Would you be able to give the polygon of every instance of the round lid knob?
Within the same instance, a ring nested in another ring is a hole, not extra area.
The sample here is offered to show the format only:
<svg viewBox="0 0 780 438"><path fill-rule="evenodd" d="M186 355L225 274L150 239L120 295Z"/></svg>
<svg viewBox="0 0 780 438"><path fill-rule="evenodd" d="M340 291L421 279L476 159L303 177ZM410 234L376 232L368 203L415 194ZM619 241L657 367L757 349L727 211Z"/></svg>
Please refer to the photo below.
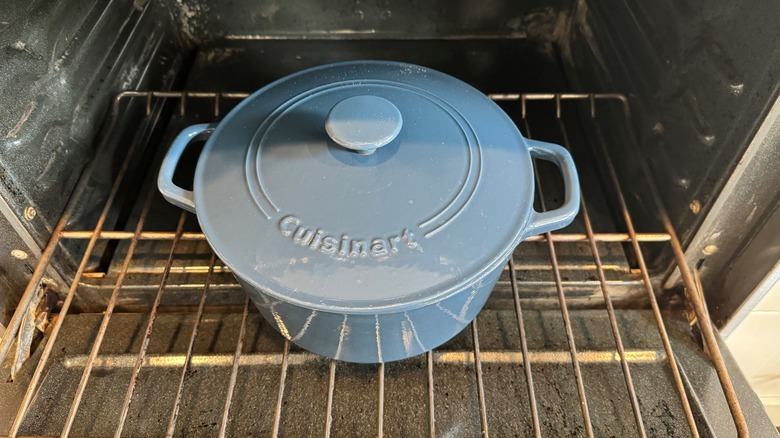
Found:
<svg viewBox="0 0 780 438"><path fill-rule="evenodd" d="M330 138L339 145L357 152L363 155L370 155L378 148L384 146L394 140L401 130L403 122L399 109L389 100L377 96L365 95L360 95L345 99L334 105L327 116L326 123L326 130Z"/></svg>

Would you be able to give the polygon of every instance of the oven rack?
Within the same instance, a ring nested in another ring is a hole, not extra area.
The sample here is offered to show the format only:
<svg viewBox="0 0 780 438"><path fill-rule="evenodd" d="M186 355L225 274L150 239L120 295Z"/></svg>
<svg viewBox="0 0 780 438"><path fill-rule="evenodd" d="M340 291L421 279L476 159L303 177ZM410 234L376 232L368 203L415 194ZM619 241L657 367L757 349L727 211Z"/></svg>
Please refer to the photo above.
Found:
<svg viewBox="0 0 780 438"><path fill-rule="evenodd" d="M564 101L584 106L599 141L595 152L607 167L609 179L616 194L627 233L597 233L593 229L587 204L583 196L580 215L585 233L549 233L527 239L521 246L540 242L547 247L567 348L558 352L530 349L521 297L517 276L520 270L513 254L504 273L509 277L519 346L517 350L481 350L479 324L471 323L469 348L430 351L422 359L426 372L428 434L432 437L441 432L437 423L436 367L458 364L470 369L476 382L480 432L485 438L491 433L490 404L486 398L483 367L490 364L505 364L522 368L530 411L501 414L530 416L533 436L541 436L543 427L533 370L538 363L568 363L575 378L577 403L580 411L581 432L590 438L595 435L582 366L589 363L619 363L625 394L630 402L635 434L648 436L644 410L632 376L632 364L662 361L673 379L674 388L691 436L700 436L698 426L657 297L657 291L644 260L642 244L670 245L686 286L686 301L693 309L705 347L715 369L739 435L747 436L747 426L730 378L693 271L686 263L680 242L656 191L649 172L643 168L666 232L644 233L636 231L603 137L602 127L596 122L602 105L617 105L623 112L627 126L632 126L628 98L618 94L491 94L493 101L519 103L519 126L526 136L534 137L528 115L535 102L553 102L555 120L568 149L567 120L562 116ZM51 360L64 323L75 316L68 313L77 291L89 274L85 268L99 242L119 241L127 244L112 290L88 353L63 359L64 365L82 371L60 433L66 437L72 432L88 385L98 369L123 368L131 370L113 433L120 437L127 423L131 405L138 400L137 386L142 369L158 364L179 369L178 387L167 417L166 436L177 434L176 426L183 402L182 396L193 368L213 363L231 368L217 432L222 437L228 432L240 368L254 364L274 367L278 373L271 436L277 436L283 423L286 383L290 367L322 359L296 349L284 338L280 352L243 352L249 321L258 321L247 298L240 311L240 324L233 354L196 354L194 350L206 302L217 275L230 272L212 253L207 268L197 271L206 278L192 289L199 289L199 304L192 320L191 332L184 354L149 354L148 349L161 303L173 272L184 268L173 266L178 246L188 241L204 242L201 232L184 230L189 213L181 212L175 230L147 230L144 226L157 193L154 184L145 187L141 212L134 230L105 230L104 223L127 172L137 144L130 146L94 229L69 229L70 219L95 165L90 162L43 253L0 344L0 364L9 356L23 317L34 300L51 261L64 242L78 240L87 242L81 262L69 284L61 309L48 328L45 339L29 365L31 373L8 432L9 436L21 436L47 382L47 373L54 365ZM137 354L104 354L100 351L131 263L136 249L144 241L169 242L171 248L160 271L154 302L148 314ZM588 244L615 350L578 350L557 253L563 245ZM660 350L627 348L610 292L612 286L602 262L600 243L620 243L630 245L636 257L639 274L662 346ZM219 119L224 101L244 99L247 93L140 91L125 91L115 97L110 117L120 118L124 102L145 99L145 117L150 118L164 101L177 100L179 116L185 116L191 102L211 100L214 120ZM379 364L369 380L376 381L376 435L383 436L384 428L386 367L393 365ZM324 435L331 436L337 369L350 366L327 360L327 384ZM537 172L537 191L544 190Z"/></svg>

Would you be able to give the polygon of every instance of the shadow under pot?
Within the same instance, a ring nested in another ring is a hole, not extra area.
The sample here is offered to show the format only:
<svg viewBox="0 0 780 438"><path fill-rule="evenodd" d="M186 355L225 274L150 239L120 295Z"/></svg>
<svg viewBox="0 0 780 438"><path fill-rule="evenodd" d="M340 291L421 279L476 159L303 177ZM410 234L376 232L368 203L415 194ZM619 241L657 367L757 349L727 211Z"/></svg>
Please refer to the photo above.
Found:
<svg viewBox="0 0 780 438"><path fill-rule="evenodd" d="M267 321L288 340L314 353L344 361L370 363L394 361L418 355L446 342L471 322L482 308L515 247L527 236L562 228L572 221L579 208L579 186L571 155L560 146L523 138L514 123L496 104L474 88L446 74L415 65L392 62L366 61L331 64L303 71L267 85L243 101L217 125L193 125L180 132L164 159L157 183L166 200L196 214L206 238L220 259L230 268ZM560 167L566 189L562 207L548 212L533 211L534 180L532 158L548 160ZM195 137L208 137L196 168L193 192L174 185L172 178L180 156Z"/></svg>

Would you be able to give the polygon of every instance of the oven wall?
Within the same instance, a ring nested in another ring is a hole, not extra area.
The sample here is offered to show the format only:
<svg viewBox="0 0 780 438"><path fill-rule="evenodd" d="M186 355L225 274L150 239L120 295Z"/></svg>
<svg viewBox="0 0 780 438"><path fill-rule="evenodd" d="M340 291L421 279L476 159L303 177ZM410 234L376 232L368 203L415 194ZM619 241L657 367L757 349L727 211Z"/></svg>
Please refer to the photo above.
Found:
<svg viewBox="0 0 780 438"><path fill-rule="evenodd" d="M664 204L684 246L690 265L707 267L708 258L717 258L702 273L705 290L716 304L718 320L725 321L746 297L744 291L737 300L727 299L722 275L738 259L745 246L759 233L774 207L776 188L771 184L755 184L740 208L752 213L723 227L700 227L710 213L715 217L723 214L723 209L712 210L719 197L726 197L722 189L742 158L764 123L780 91L780 28L776 23L780 8L778 2L716 1L644 1L598 2L578 0L570 20L570 39L560 46L561 56L576 90L617 91L630 95L640 153L649 166ZM616 146L610 153L619 162L618 173L630 192L627 196L634 219L644 229L660 228L656 210L634 151ZM672 275L666 287L679 287L679 278L670 271L670 253L656 253L652 264ZM698 234L697 244L689 246Z"/></svg>
<svg viewBox="0 0 780 438"><path fill-rule="evenodd" d="M3 278L0 312L7 314L23 290L38 256L47 242L86 163L95 158L97 148L94 140L109 111L112 99L120 90L151 87L163 88L173 80L185 54L186 42L178 37L177 27L165 3L138 0L92 1L65 0L61 1L3 2L0 7L0 195L3 201L0 210L0 249L0 272ZM73 221L92 219L97 214L118 166L114 149L121 146L119 142L105 147L103 161L94 170L106 184L96 183L85 194L92 201L80 202L80 206L95 206L95 211L76 211ZM68 250L59 253L56 259L60 266L73 264ZM23 251L30 256L22 261L11 255L10 248Z"/></svg>

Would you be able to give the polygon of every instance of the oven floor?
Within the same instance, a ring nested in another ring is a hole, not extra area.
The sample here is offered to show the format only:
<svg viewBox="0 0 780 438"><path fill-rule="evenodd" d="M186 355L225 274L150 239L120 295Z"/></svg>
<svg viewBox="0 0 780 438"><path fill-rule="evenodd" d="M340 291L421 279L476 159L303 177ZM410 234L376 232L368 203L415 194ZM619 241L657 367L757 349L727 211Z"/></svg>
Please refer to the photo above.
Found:
<svg viewBox="0 0 780 438"><path fill-rule="evenodd" d="M177 436L213 436L219 431L242 314L206 313L202 318L183 390L176 428ZM496 436L529 436L533 430L515 312L487 310L478 315L478 324L488 430ZM584 436L578 396L560 311L527 311L523 313L542 435L547 436ZM171 415L187 349L196 318L194 313L159 314L150 340L146 362L140 374L124 431L127 436L164 435ZM604 310L580 310L571 314L589 409L596 436L629 436L636 432L622 372ZM651 312L629 310L616 312L648 436L690 436ZM146 314L119 313L112 317L71 433L75 436L107 436L113 433L148 319ZM249 313L227 434L235 436L266 436L272 431L278 394L284 339L256 313ZM48 436L60 433L102 315L81 314L67 316L40 390L21 431L23 435ZM465 330L433 354L434 407L437 433L446 436L476 436L481 432L471 330ZM282 404L279 433L290 436L324 435L326 425L329 372L329 361L291 346ZM387 436L422 436L428 434L429 408L426 355L385 365L384 432ZM379 402L378 366L337 363L332 400L331 436L366 436L376 434ZM30 373L29 367L15 383L2 385L4 399L18 395ZM701 356L683 335L675 338L678 356ZM9 418L1 418L0 424L8 424Z"/></svg>

